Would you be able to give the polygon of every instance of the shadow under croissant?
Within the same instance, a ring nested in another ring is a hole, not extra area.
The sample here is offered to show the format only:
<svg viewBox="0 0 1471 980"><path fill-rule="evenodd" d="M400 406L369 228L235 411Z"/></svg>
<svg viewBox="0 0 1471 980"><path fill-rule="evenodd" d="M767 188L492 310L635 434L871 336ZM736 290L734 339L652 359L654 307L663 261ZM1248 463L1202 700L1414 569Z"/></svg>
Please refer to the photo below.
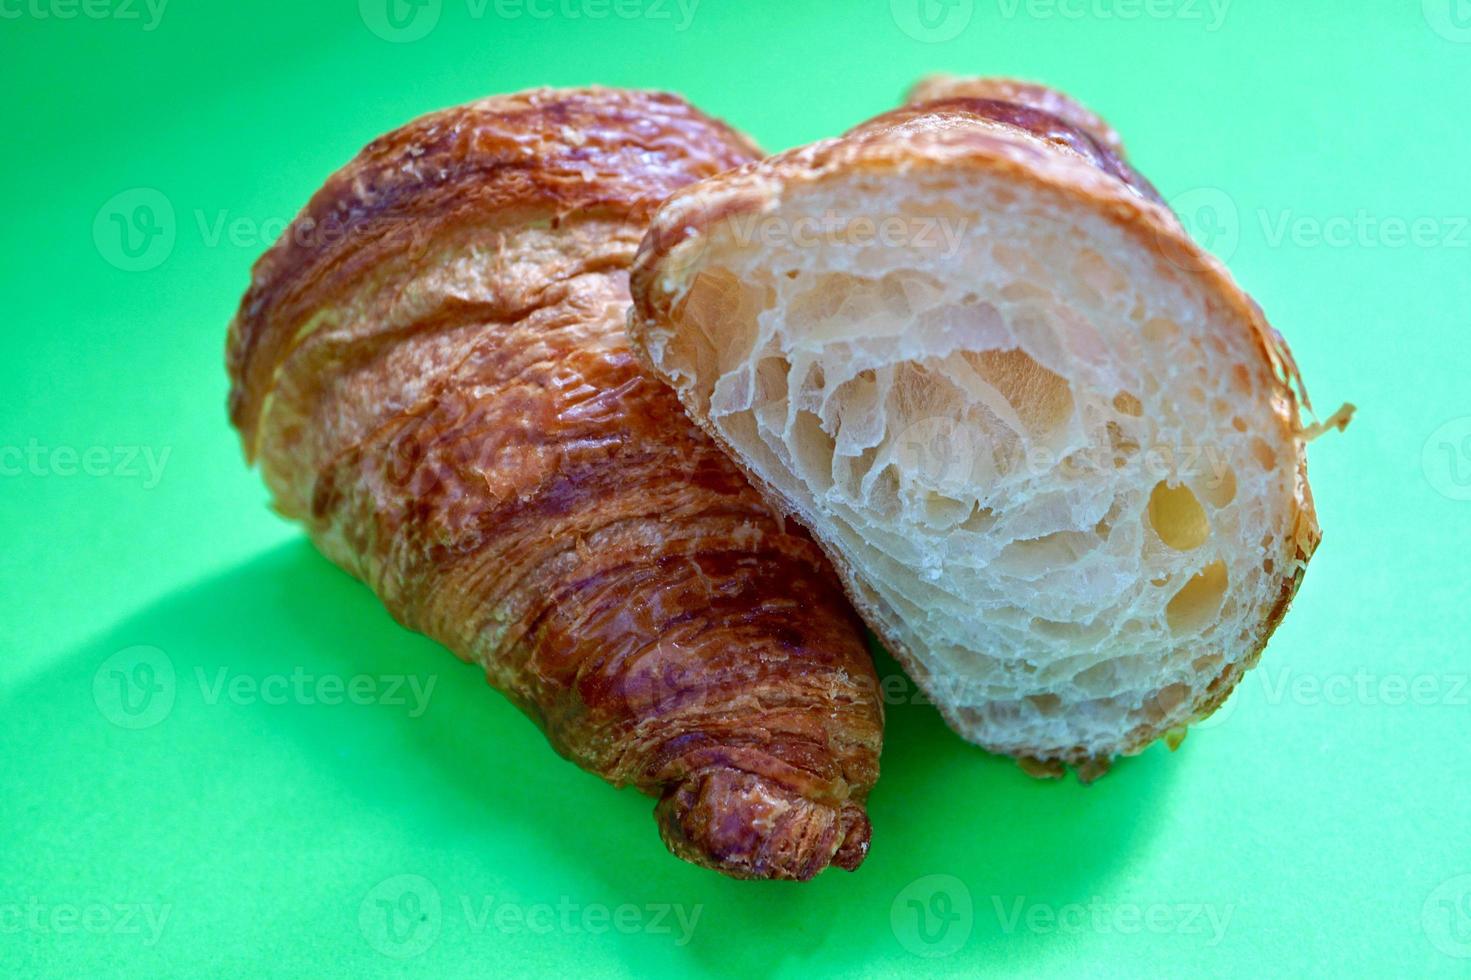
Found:
<svg viewBox="0 0 1471 980"><path fill-rule="evenodd" d="M82 881L109 870L68 865L66 833L127 842L112 860L135 869L139 892L180 904L169 890L236 888L251 901L272 882L288 881L293 904L310 888L317 927L359 933L359 907L373 886L398 874L430 874L444 906L438 944L514 943L491 924L472 929L469 917L484 896L518 896L521 902L700 906L698 926L678 945L665 933L601 937L633 970L675 958L713 975L766 976L786 966L893 959L922 965L904 946L890 915L905 887L928 874L953 875L973 899L973 925L957 961L1017 960L1019 946L1040 955L1055 938L1007 930L997 911L1017 896L1052 903L1088 901L1149 835L1159 796L1178 761L1155 749L1093 786L1039 782L956 738L909 684L891 682L882 777L869 802L874 834L869 860L853 875L831 869L810 883L739 882L684 864L666 853L650 817L653 801L631 790L618 792L557 757L533 725L485 684L481 673L427 640L395 626L371 594L299 540L157 603L20 685L0 719L4 745L19 743L16 726L27 725L27 756L7 762L7 780L53 810L58 794L89 819L65 832L42 824L8 828L12 846L52 851L56 874ZM167 716L137 731L111 722L93 693L112 656L137 644L157 647L174 670L174 693ZM177 918L165 945L188 944L195 929L238 933L262 965L270 963L271 935L250 936L261 917L204 900ZM375 686L362 703L329 703L310 679L363 677ZM207 882L182 885L174 878L182 849ZM880 650L879 675L897 678L900 669ZM289 688L295 675L306 677L305 696ZM557 937L525 934L518 939L544 943Z"/></svg>

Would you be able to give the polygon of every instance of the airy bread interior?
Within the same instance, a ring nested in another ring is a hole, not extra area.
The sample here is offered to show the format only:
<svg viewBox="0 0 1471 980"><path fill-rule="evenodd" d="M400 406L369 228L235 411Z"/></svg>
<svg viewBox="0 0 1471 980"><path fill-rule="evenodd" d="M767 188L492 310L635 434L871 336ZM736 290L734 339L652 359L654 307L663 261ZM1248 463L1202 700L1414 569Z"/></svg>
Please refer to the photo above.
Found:
<svg viewBox="0 0 1471 980"><path fill-rule="evenodd" d="M1256 656L1298 568L1296 410L1243 313L1141 231L1044 183L1024 184L986 169L839 172L789 189L763 212L718 220L667 255L660 287L673 293L671 322L646 325L641 341L648 359L753 476L815 532L838 564L861 609L959 730L987 748L1029 759L1088 763L1132 751L1214 707ZM873 230L888 227L890 238L876 245Z"/></svg>

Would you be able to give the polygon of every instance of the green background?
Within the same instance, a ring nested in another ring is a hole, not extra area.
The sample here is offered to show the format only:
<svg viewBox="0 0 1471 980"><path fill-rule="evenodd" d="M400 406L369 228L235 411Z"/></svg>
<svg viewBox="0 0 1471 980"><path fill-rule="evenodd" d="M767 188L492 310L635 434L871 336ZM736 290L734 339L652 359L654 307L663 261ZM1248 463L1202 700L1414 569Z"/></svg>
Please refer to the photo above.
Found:
<svg viewBox="0 0 1471 980"><path fill-rule="evenodd" d="M0 2L0 77L4 83L0 270L0 809L0 972L16 975L273 973L779 976L998 972L1120 974L1471 974L1471 586L1471 228L1471 2L1234 0L1218 21L1207 0L954 0L920 21L913 0L702 0L687 23L675 0L572 0L571 7L430 0L398 34L372 2L170 3L155 22L140 0ZM432 108L531 85L596 83L676 89L777 149L835 133L893 104L912 79L931 70L1021 75L1068 88L1122 130L1137 164L1187 213L1290 339L1321 410L1352 399L1361 413L1347 433L1314 444L1310 464L1326 540L1261 669L1175 755L1157 746L1094 786L1035 782L958 739L895 682L868 863L803 885L731 882L671 859L658 841L647 798L613 790L557 758L530 723L449 654L395 626L374 600L271 514L224 418L223 338L252 261L323 179L373 136ZM295 673L329 683L399 674L434 686L425 711L381 682L366 705L216 690L220 677L256 684ZM136 258L123 251L117 223L148 217L163 232ZM118 703L118 678L145 682L152 667L156 696L136 718ZM675 914L700 915L687 942Z"/></svg>

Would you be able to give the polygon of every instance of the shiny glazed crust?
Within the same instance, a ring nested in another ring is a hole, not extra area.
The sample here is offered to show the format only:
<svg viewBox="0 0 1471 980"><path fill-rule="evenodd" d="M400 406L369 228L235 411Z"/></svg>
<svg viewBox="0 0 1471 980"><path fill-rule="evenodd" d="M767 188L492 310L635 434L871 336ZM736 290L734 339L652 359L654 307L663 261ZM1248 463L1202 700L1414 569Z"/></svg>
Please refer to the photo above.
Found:
<svg viewBox="0 0 1471 980"><path fill-rule="evenodd" d="M877 775L883 713L862 630L824 556L800 528L786 526L725 456L686 418L673 394L641 372L626 344L627 269L656 204L675 189L755 157L747 139L671 95L605 89L528 91L433 113L375 141L318 192L276 245L260 259L229 334L230 416L284 515L302 521L323 553L371 586L396 618L484 668L489 680L540 725L557 752L616 785L631 784L654 796L661 835L676 856L736 877L808 879L831 863L852 870L865 856L870 832L863 802Z"/></svg>
<svg viewBox="0 0 1471 980"><path fill-rule="evenodd" d="M629 322L634 348L647 367L678 390L688 412L741 462L749 475L777 505L811 527L834 562L855 605L960 734L996 750L1011 752L1034 774L1058 775L1066 764L1076 766L1084 779L1105 773L1114 754L1134 754L1165 735L1174 745L1189 724L1214 712L1257 658L1288 607L1321 536L1306 478L1304 432L1298 410L1311 408L1288 346L1218 260L1196 245L1152 186L1125 161L1117 134L1093 113L1059 92L1015 80L935 78L919 83L909 104L858 126L844 136L788 151L683 189L662 205L641 247L631 279L635 306ZM847 177L913 175L937 171L999 175L1020 187L1040 187L1113 224L1157 255L1161 264L1193 274L1227 319L1244 325L1271 390L1268 398L1280 441L1292 455L1293 479L1285 558L1264 616L1247 648L1195 679L1186 702L1162 705L1157 718L1118 733L1107 752L1090 745L1015 747L985 740L894 623L894 611L883 607L852 556L792 497L775 488L712 423L705 378L674 377L660 361L680 327L680 307L712 248L717 227L738 225L743 215L772 215L796 192Z"/></svg>

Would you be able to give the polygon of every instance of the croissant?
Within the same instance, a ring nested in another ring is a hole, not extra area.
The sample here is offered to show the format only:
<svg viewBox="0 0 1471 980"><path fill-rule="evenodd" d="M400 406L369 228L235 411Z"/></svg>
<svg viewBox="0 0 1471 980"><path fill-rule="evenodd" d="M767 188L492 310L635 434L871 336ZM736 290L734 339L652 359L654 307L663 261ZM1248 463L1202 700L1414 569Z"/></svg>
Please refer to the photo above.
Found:
<svg viewBox="0 0 1471 980"><path fill-rule="evenodd" d="M635 350L773 501L811 529L835 563L855 605L961 735L1042 775L1100 776L1115 756L1131 754L1211 713L1256 660L1294 595L1321 536L1305 473L1307 396L1288 346L1220 263L1195 244L1152 186L1126 162L1118 136L1095 113L1050 88L1002 79L935 79L920 84L908 104L834 139L796 149L684 188L661 206L634 264L631 330Z"/></svg>
<svg viewBox="0 0 1471 980"><path fill-rule="evenodd" d="M672 95L594 88L528 91L433 113L376 140L332 177L258 264L228 336L229 412L250 461L258 460L279 512L302 522L323 554L371 587L397 620L483 667L489 680L537 723L558 752L591 773L652 795L661 836L677 857L740 878L809 879L830 864L854 870L866 855L870 832L864 801L877 776L883 712L864 634L820 548L766 505L731 462L686 418L673 394L641 372L626 343L627 271L656 203L678 187L754 158L748 140Z"/></svg>

